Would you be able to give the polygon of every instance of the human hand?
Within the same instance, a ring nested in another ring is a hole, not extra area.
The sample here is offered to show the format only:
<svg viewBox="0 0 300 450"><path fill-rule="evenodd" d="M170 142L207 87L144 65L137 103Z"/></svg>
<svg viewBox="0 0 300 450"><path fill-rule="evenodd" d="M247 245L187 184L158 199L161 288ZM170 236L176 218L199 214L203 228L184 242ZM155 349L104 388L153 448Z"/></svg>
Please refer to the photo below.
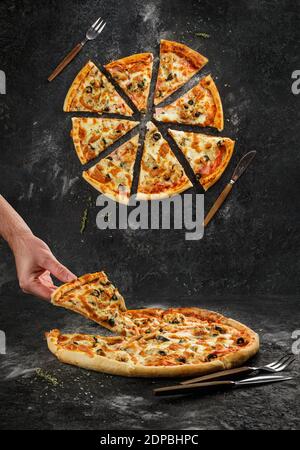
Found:
<svg viewBox="0 0 300 450"><path fill-rule="evenodd" d="M46 300L50 300L52 294L56 288L51 277L51 274L63 282L69 282L77 278L77 277L64 266L55 258L50 249L44 242L31 233L27 233L16 236L11 244L11 247L14 253L18 278L20 286L24 293L34 295Z"/></svg>

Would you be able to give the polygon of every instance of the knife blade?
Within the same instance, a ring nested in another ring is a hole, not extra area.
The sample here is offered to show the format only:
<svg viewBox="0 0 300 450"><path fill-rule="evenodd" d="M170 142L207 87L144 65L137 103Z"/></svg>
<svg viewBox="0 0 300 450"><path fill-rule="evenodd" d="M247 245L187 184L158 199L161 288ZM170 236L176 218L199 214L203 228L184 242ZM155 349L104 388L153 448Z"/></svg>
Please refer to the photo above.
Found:
<svg viewBox="0 0 300 450"><path fill-rule="evenodd" d="M227 380L225 381L216 381L210 382L198 383L187 385L177 385L154 389L153 392L155 396L178 395L182 395L196 392L203 393L207 393L221 389L228 389L237 387L241 387L247 385L255 385L266 384L285 381L293 379L293 376L271 375L267 375L265 376L260 376L252 378L249 378L238 381Z"/></svg>
<svg viewBox="0 0 300 450"><path fill-rule="evenodd" d="M204 221L204 227L206 227L210 222L224 202L233 188L233 186L250 165L256 154L256 151L252 151L243 156L243 157L239 162L232 176L231 181L227 185L218 198L208 213Z"/></svg>

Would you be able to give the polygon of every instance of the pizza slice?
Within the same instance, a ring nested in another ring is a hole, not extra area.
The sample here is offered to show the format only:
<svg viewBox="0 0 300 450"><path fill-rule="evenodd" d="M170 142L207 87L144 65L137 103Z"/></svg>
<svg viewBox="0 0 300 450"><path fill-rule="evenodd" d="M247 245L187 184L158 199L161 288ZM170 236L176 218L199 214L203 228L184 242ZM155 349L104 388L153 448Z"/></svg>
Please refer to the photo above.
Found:
<svg viewBox="0 0 300 450"><path fill-rule="evenodd" d="M135 326L131 321L129 317L123 317L123 313L127 310L124 299L116 287L110 281L104 271L92 274L87 274L69 283L65 284L60 287L52 294L51 301L53 305L65 308L74 311L114 332L122 334L126 333L133 334Z"/></svg>
<svg viewBox="0 0 300 450"><path fill-rule="evenodd" d="M140 112L145 113L147 110L147 106L152 75L153 61L153 55L150 53L143 53L141 54L136 54L111 62L105 66L106 70L110 73L113 78L120 86L131 100Z"/></svg>
<svg viewBox="0 0 300 450"><path fill-rule="evenodd" d="M162 136L158 129L152 122L148 122L147 127L147 131L144 144L144 151L141 163L141 166L137 198L139 200L160 200L180 193L193 186L185 173L184 169L175 156L166 140Z"/></svg>
<svg viewBox="0 0 300 450"><path fill-rule="evenodd" d="M136 336L114 337L104 337L96 335L76 334L61 334L59 330L54 330L46 335L49 349L60 361L88 369L111 374L124 376L157 377L185 377L213 372L238 366L242 364L257 352L259 348L259 339L256 333L245 325L216 313L198 308L173 308L168 310L159 312L160 327L149 325L147 330ZM133 312L133 316L138 313Z"/></svg>
<svg viewBox="0 0 300 450"><path fill-rule="evenodd" d="M93 62L89 61L76 77L71 86L67 94L64 104L64 111L67 112L74 111L89 112L93 112L101 114L105 113L120 114L126 116L132 116L133 112L102 72L97 68Z"/></svg>
<svg viewBox="0 0 300 450"><path fill-rule="evenodd" d="M97 157L102 152L139 124L140 123L124 119L98 118L73 118L72 121L73 126L71 134L74 144L76 152L82 164L84 164Z"/></svg>
<svg viewBox="0 0 300 450"><path fill-rule="evenodd" d="M217 128L220 132L224 127L224 121L222 104L218 90L211 76L209 75L200 80L200 82L193 88L181 97L169 105L162 108L156 108L154 117L157 121L164 122L192 125L197 125L203 127L212 127Z"/></svg>
<svg viewBox="0 0 300 450"><path fill-rule="evenodd" d="M209 188L219 180L229 163L233 153L235 142L228 138L223 138L197 133L172 130L168 130L170 134L189 162L198 180L205 190Z"/></svg>
<svg viewBox="0 0 300 450"><path fill-rule="evenodd" d="M207 58L183 44L177 42L162 40L160 47L160 63L157 82L155 91L154 104L157 105L163 101L169 96L182 86L194 75L205 66L208 61Z"/></svg>
<svg viewBox="0 0 300 450"><path fill-rule="evenodd" d="M139 142L139 135L136 135L131 139L116 149L116 150L93 167L87 171L83 172L83 178L96 189L106 196L116 201L124 204L128 204L132 186L134 165L136 158Z"/></svg>

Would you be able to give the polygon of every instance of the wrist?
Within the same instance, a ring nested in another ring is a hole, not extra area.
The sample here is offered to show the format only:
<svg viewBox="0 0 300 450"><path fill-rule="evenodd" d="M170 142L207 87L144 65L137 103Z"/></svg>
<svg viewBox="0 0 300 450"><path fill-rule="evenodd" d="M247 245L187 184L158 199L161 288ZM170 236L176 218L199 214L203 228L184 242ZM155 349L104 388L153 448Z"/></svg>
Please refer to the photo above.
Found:
<svg viewBox="0 0 300 450"><path fill-rule="evenodd" d="M34 236L30 229L28 228L29 229L24 228L24 229L17 230L13 230L9 232L6 238L8 244L13 252L26 241L33 238Z"/></svg>

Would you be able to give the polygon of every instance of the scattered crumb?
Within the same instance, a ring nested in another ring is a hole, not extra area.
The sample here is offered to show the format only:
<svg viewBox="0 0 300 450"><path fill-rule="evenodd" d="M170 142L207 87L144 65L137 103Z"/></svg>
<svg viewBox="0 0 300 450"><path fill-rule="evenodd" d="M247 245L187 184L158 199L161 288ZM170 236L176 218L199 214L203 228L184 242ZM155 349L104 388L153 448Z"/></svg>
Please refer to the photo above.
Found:
<svg viewBox="0 0 300 450"><path fill-rule="evenodd" d="M60 385L59 384L59 382L57 378L48 372L40 368L37 368L36 371L36 375L41 378L43 379L54 386Z"/></svg>
<svg viewBox="0 0 300 450"><path fill-rule="evenodd" d="M195 36L200 37L204 39L209 39L210 37L210 35L206 33L202 32L199 32L195 33Z"/></svg>

